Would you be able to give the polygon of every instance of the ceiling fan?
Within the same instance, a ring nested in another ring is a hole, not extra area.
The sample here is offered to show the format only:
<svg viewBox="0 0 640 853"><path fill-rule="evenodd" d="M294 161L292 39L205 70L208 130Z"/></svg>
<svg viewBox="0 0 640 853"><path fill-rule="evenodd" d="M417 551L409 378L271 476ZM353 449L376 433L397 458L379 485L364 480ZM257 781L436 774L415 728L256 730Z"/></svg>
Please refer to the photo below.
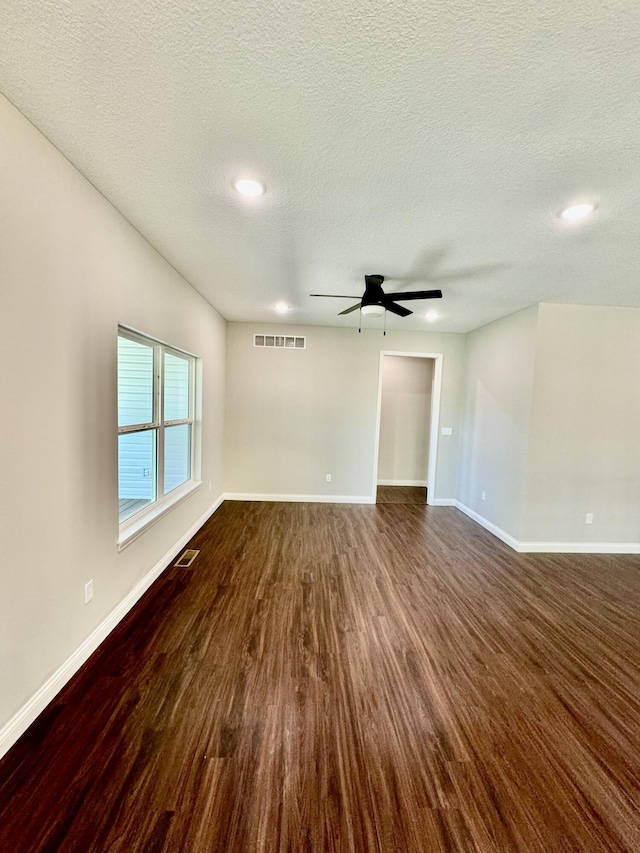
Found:
<svg viewBox="0 0 640 853"><path fill-rule="evenodd" d="M339 312L339 316L361 309L362 315L369 317L380 317L387 311L405 318L414 312L396 303L398 301L438 298L442 298L442 290L432 290L401 292L390 294L385 294L382 287L384 276L377 274L365 275L365 293L360 297L332 294L310 294L311 296L322 297L360 299L357 303L343 311Z"/></svg>

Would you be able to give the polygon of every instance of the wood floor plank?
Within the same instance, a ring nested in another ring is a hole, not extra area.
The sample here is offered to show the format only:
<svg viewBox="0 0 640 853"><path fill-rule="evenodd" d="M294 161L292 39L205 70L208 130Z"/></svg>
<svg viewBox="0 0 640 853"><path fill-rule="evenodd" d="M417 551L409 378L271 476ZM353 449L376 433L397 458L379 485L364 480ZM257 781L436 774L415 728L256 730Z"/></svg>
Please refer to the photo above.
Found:
<svg viewBox="0 0 640 853"><path fill-rule="evenodd" d="M376 493L376 504L398 503L403 504L426 504L427 492L426 487L406 486L386 486L378 485Z"/></svg>
<svg viewBox="0 0 640 853"><path fill-rule="evenodd" d="M169 568L0 764L0 850L7 853L133 853L248 853L439 853L636 853L640 848L640 558L635 556L517 554L454 509L396 501L375 506L226 502L188 545L201 551L190 569Z"/></svg>

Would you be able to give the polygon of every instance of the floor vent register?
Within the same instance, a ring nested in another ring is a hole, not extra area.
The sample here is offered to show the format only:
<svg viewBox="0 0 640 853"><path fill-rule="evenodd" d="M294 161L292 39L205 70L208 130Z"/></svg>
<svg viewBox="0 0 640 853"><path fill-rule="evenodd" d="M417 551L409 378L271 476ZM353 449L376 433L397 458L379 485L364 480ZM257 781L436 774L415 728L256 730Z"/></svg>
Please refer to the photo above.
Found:
<svg viewBox="0 0 640 853"><path fill-rule="evenodd" d="M193 550L189 549L185 550L178 560L174 565L176 567L185 568L189 568L199 553L199 550Z"/></svg>

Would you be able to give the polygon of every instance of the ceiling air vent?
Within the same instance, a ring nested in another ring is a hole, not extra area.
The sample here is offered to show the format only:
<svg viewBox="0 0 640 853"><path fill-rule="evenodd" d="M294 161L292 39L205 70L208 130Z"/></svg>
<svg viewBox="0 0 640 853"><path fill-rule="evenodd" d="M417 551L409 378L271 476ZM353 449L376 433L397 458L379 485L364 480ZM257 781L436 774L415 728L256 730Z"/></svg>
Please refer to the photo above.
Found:
<svg viewBox="0 0 640 853"><path fill-rule="evenodd" d="M276 335L254 334L254 346L258 347L296 349L306 349L306 337L302 336L290 336Z"/></svg>

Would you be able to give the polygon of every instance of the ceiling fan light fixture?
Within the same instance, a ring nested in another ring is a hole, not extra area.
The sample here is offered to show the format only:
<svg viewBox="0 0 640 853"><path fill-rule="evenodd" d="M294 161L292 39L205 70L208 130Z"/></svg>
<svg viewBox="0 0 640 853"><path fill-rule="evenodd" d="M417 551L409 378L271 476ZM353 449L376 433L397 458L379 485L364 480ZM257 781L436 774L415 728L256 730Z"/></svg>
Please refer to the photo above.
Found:
<svg viewBox="0 0 640 853"><path fill-rule="evenodd" d="M371 304L367 305L363 305L361 309L362 315L365 317L380 317L384 315L385 309L383 305L377 304Z"/></svg>
<svg viewBox="0 0 640 853"><path fill-rule="evenodd" d="M279 313L283 314L288 312L290 310L290 306L289 305L285 303L279 302L274 305L274 310Z"/></svg>
<svg viewBox="0 0 640 853"><path fill-rule="evenodd" d="M265 185L259 181L255 179L247 177L239 177L233 180L233 185L237 192L246 197L257 197L264 194L266 190Z"/></svg>
<svg viewBox="0 0 640 853"><path fill-rule="evenodd" d="M570 206L562 210L559 215L562 219L573 221L583 219L591 214L595 210L596 206L594 203L588 202L582 203Z"/></svg>
<svg viewBox="0 0 640 853"><path fill-rule="evenodd" d="M429 322L433 322L437 320L439 316L438 312L434 311L429 311L424 314L424 318Z"/></svg>

